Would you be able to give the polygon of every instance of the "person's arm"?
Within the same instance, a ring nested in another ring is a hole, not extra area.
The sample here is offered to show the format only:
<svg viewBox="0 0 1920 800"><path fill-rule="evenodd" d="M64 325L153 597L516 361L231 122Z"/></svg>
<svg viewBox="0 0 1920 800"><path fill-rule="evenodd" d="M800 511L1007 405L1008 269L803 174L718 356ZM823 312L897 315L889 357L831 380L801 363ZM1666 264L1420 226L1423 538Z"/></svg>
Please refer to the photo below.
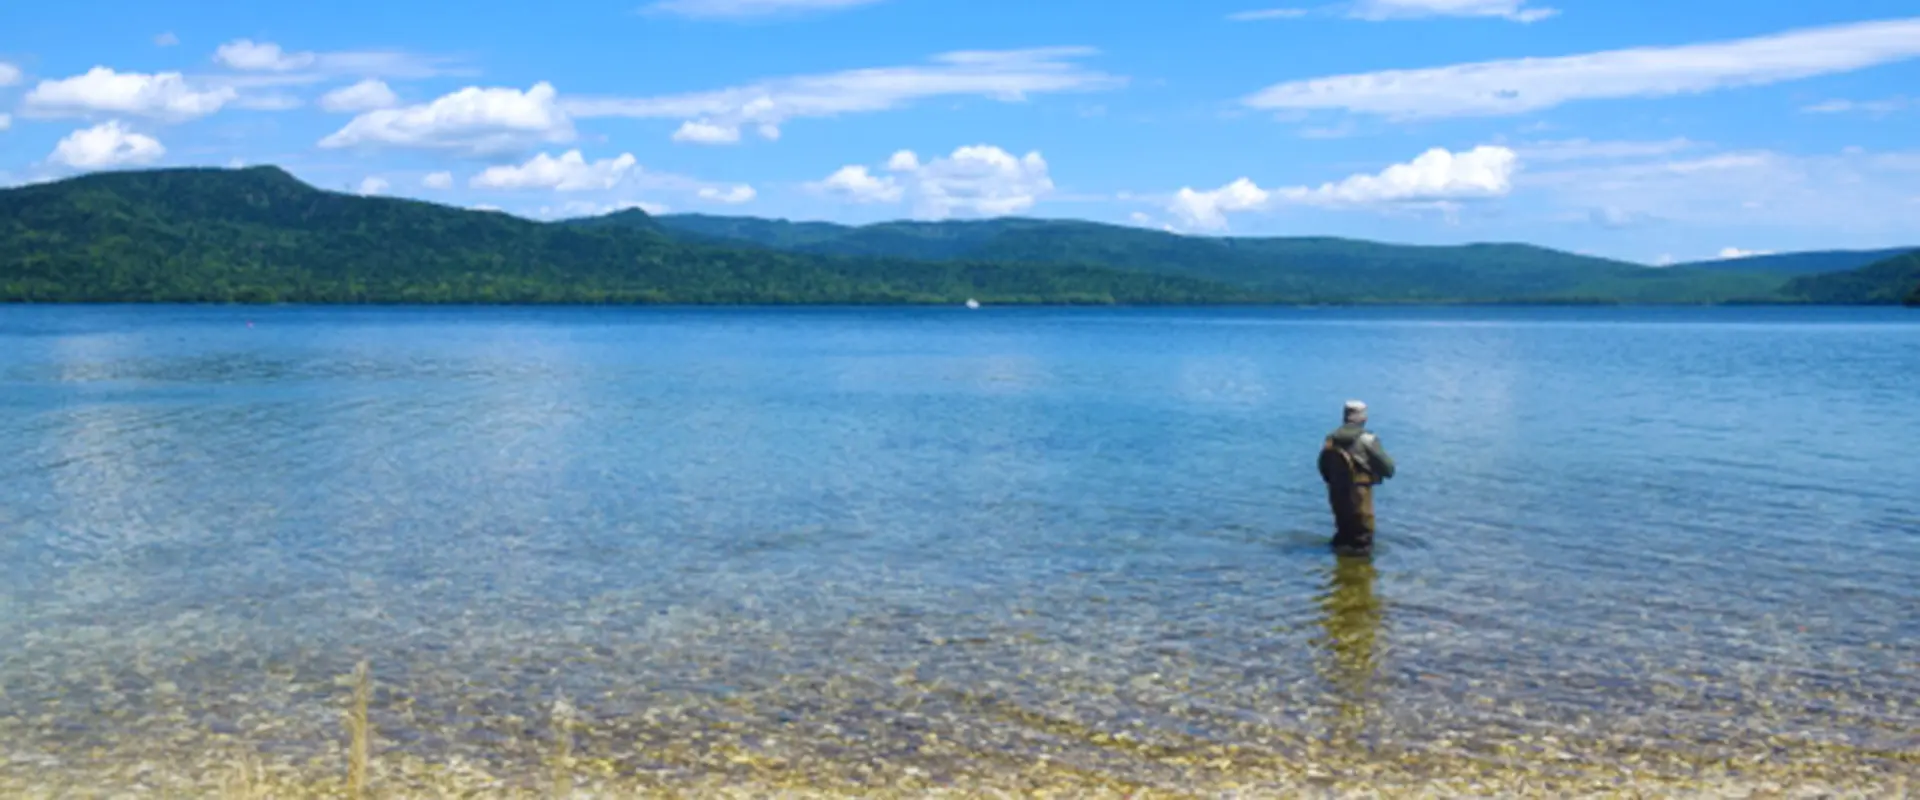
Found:
<svg viewBox="0 0 1920 800"><path fill-rule="evenodd" d="M1395 473L1395 464L1376 435L1370 432L1364 435L1363 444L1367 452L1370 464L1377 476L1381 479L1388 479L1393 477Z"/></svg>

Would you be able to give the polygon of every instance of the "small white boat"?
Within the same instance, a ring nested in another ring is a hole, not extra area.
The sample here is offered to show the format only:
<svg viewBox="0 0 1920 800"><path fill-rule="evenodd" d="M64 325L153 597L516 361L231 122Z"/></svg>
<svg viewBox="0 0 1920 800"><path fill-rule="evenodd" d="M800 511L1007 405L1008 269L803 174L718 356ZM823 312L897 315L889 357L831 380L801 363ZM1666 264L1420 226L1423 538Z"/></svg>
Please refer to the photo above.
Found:
<svg viewBox="0 0 1920 800"><path fill-rule="evenodd" d="M966 302L966 307L971 310L976 310L980 308L980 304L977 300L969 298Z"/></svg>

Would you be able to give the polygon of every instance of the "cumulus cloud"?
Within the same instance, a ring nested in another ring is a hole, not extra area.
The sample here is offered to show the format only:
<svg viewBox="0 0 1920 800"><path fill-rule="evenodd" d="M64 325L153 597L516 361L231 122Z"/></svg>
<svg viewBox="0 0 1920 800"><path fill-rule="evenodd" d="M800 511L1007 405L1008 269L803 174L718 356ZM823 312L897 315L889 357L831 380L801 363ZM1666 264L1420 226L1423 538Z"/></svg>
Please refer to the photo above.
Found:
<svg viewBox="0 0 1920 800"><path fill-rule="evenodd" d="M697 193L701 199L722 204L733 205L744 204L750 202L757 197L757 192L753 187L743 184L724 188L716 187L703 187Z"/></svg>
<svg viewBox="0 0 1920 800"><path fill-rule="evenodd" d="M389 181L376 176L369 176L362 181L358 189L359 194L371 196L385 194L390 188Z"/></svg>
<svg viewBox="0 0 1920 800"><path fill-rule="evenodd" d="M1265 208L1272 198L1272 193L1259 187L1248 178L1241 178L1218 189L1203 192L1184 187L1176 193L1169 210L1190 227L1211 230L1225 229L1228 225L1225 214L1232 212L1242 212Z"/></svg>
<svg viewBox="0 0 1920 800"><path fill-rule="evenodd" d="M697 18L738 18L837 10L878 3L884 0L661 0L646 7L648 11Z"/></svg>
<svg viewBox="0 0 1920 800"><path fill-rule="evenodd" d="M100 113L139 115L170 122L184 121L212 114L237 99L238 93L232 87L201 87L190 84L182 74L175 72L151 74L117 72L107 67L95 67L86 73L66 79L41 81L25 98L25 107L29 114L44 116L76 116Z"/></svg>
<svg viewBox="0 0 1920 800"><path fill-rule="evenodd" d="M173 32L165 32L154 37L154 45L161 47L170 47L180 45L180 40Z"/></svg>
<svg viewBox="0 0 1920 800"><path fill-rule="evenodd" d="M1217 189L1205 191L1184 188L1175 195L1168 209L1190 228L1219 230L1226 228L1228 213L1262 210L1279 203L1327 206L1363 206L1398 203L1447 201L1504 196L1511 191L1513 174L1518 170L1518 156L1506 147L1483 146L1459 153L1436 147L1407 163L1393 165L1376 174L1362 174L1315 187L1299 186L1265 190L1245 177Z"/></svg>
<svg viewBox="0 0 1920 800"><path fill-rule="evenodd" d="M312 52L288 53L277 44L267 42L257 43L247 39L239 39L219 46L216 50L215 60L233 69L245 71L259 71L282 72L306 68L314 65L318 57Z"/></svg>
<svg viewBox="0 0 1920 800"><path fill-rule="evenodd" d="M860 203L889 203L911 198L916 217L942 219L958 215L999 216L1023 212L1055 189L1045 159L1036 151L1019 158L998 147L979 145L957 148L950 156L923 161L911 151L896 152L885 166L890 175L874 175L866 166L846 166L811 187L817 191Z"/></svg>
<svg viewBox="0 0 1920 800"><path fill-rule="evenodd" d="M0 62L0 87L10 86L19 82L22 76L21 70L17 67L11 64L4 62Z"/></svg>
<svg viewBox="0 0 1920 800"><path fill-rule="evenodd" d="M150 164L165 155L166 149L156 138L130 131L117 119L87 129L77 130L60 141L49 158L52 163L78 169L99 169L121 166Z"/></svg>
<svg viewBox="0 0 1920 800"><path fill-rule="evenodd" d="M1718 253L1717 258L1723 260L1727 260L1769 255L1773 255L1773 251L1757 250L1745 250L1733 247L1728 247L1723 249Z"/></svg>
<svg viewBox="0 0 1920 800"><path fill-rule="evenodd" d="M0 113L0 131L5 131L11 127L12 119L10 114Z"/></svg>
<svg viewBox="0 0 1920 800"><path fill-rule="evenodd" d="M687 121L672 136L673 141L706 144L728 144L740 142L741 137L738 126L718 125L703 121Z"/></svg>
<svg viewBox="0 0 1920 800"><path fill-rule="evenodd" d="M850 165L841 168L820 182L810 184L810 188L825 194L833 195L856 203L889 203L899 201L903 195L903 190L896 179L890 176L874 176L866 166Z"/></svg>
<svg viewBox="0 0 1920 800"><path fill-rule="evenodd" d="M320 101L321 108L327 111L339 113L353 113L390 108L399 104L399 99L386 83L378 79L368 78L352 85L334 90L324 95Z"/></svg>
<svg viewBox="0 0 1920 800"><path fill-rule="evenodd" d="M523 92L516 89L468 87L425 104L365 112L319 143L322 148L368 147L396 147L461 151L478 156L526 149L540 143L564 143L576 138L571 118L555 103L556 91L544 81Z"/></svg>
<svg viewBox="0 0 1920 800"><path fill-rule="evenodd" d="M778 138L778 127L791 120L890 110L929 98L973 96L1014 103L1035 94L1103 90L1124 84L1122 79L1084 68L1077 60L1098 52L1087 48L1066 47L1007 51L971 51L940 54L927 65L850 70L842 72L784 78L713 91L642 98L569 98L563 102L564 111L576 118L607 117L678 119L685 123L676 134L676 140L729 144L739 140L741 127L755 126L766 139Z"/></svg>
<svg viewBox="0 0 1920 800"><path fill-rule="evenodd" d="M1502 60L1424 69L1396 70L1284 82L1251 95L1242 102L1248 107L1269 110L1336 109L1405 119L1519 114L1584 100L1695 94L1735 87L1756 86L1856 70L1920 56L1920 18L1803 29L1769 36L1685 46L1637 48L1558 57Z"/></svg>
<svg viewBox="0 0 1920 800"><path fill-rule="evenodd" d="M543 152L521 165L507 165L490 167L472 179L469 184L474 187L511 190L546 189L565 192L576 191L607 190L615 187L636 167L637 161L631 153L624 153L616 158L587 162L579 150L570 150L556 159Z"/></svg>
<svg viewBox="0 0 1920 800"><path fill-rule="evenodd" d="M452 187L454 180L451 172L442 171L428 174L422 180L423 187L430 189L444 190Z"/></svg>

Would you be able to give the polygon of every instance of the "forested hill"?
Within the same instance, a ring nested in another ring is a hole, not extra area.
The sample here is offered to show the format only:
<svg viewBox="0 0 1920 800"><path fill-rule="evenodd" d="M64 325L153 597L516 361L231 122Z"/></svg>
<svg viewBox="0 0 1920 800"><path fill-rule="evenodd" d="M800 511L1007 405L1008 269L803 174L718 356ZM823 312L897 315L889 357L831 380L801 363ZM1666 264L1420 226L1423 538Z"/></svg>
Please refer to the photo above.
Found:
<svg viewBox="0 0 1920 800"><path fill-rule="evenodd" d="M988 303L1230 303L1273 299L1247 290L1193 279L1077 266L1003 265L970 260L935 263L892 258L848 258L677 242L650 228L643 212L632 211L600 226L543 224L499 213L317 190L276 167L239 169L174 169L97 174L0 191L0 300L18 302L588 303L959 303L973 297Z"/></svg>
<svg viewBox="0 0 1920 800"><path fill-rule="evenodd" d="M1920 250L1883 260L1859 269L1846 272L1805 277L1793 281L1783 290L1786 295L1805 302L1828 304L1920 304Z"/></svg>
<svg viewBox="0 0 1920 800"><path fill-rule="evenodd" d="M1781 273L1687 267L1658 269L1520 244L1486 244L1440 247L1406 246L1333 238L1224 238L1185 236L1159 231L1086 222L1024 219L930 222L896 222L857 227L821 223L696 215L667 215L644 220L647 227L690 242L749 244L785 252L887 256L924 259L974 258L1023 263L1075 263L1202 279L1308 301L1363 302L1564 301L1691 303L1773 299L1790 276Z"/></svg>
<svg viewBox="0 0 1920 800"><path fill-rule="evenodd" d="M970 298L993 304L1449 303L1488 302L1540 303L1901 302L1920 281L1911 255L1850 272L1797 278L1784 272L1685 267L1659 269L1516 244L1418 247L1329 238L1209 238L1086 222L1013 219L966 222L902 222L860 227L742 218L649 215L639 210L555 223L409 200L321 191L272 166L242 169L172 169L103 173L0 191L0 302L585 303L794 304L961 303Z"/></svg>
<svg viewBox="0 0 1920 800"><path fill-rule="evenodd" d="M1687 263L1676 266L1709 270L1755 272L1769 272L1792 276L1799 276L1852 271L1920 248L1893 248L1895 249L1854 251L1816 251L1769 254Z"/></svg>

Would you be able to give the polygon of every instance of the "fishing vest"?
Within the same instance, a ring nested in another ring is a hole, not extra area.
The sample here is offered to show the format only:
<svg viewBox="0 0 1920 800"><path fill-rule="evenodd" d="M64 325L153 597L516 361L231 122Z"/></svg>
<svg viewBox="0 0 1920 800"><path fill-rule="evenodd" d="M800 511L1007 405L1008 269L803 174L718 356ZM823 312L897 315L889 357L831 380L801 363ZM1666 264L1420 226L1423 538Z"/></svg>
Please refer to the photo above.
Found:
<svg viewBox="0 0 1920 800"><path fill-rule="evenodd" d="M1330 435L1325 440L1318 459L1318 469L1324 481L1331 486L1344 487L1373 485L1375 481L1364 456L1336 445ZM1355 447L1362 446L1363 440L1356 440Z"/></svg>

